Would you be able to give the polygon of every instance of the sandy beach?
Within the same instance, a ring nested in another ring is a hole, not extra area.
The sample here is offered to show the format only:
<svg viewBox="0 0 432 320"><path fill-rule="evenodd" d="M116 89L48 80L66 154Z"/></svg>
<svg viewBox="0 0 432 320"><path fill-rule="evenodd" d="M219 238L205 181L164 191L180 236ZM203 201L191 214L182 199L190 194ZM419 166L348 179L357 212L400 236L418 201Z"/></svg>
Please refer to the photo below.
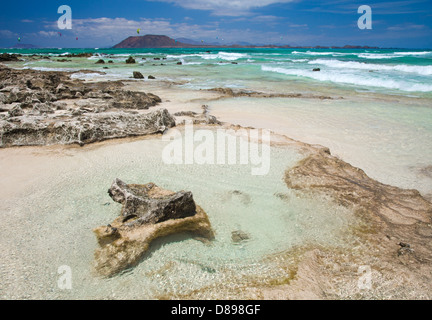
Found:
<svg viewBox="0 0 432 320"><path fill-rule="evenodd" d="M4 103L0 165L0 211L2 215L0 242L4 249L0 254L2 281L0 296L5 299L340 299L431 299L432 229L431 114L429 93L389 94L380 91L366 92L329 85L278 82L273 85L253 79L229 90L215 80L198 89L193 81L167 79L163 72L183 73L183 78L194 77L176 65L156 75L155 81L130 79L131 70L105 75L93 71L68 74L63 71L49 71L67 79L65 92L47 88L56 96L56 110L46 112L22 107L22 113L12 116L13 105ZM198 241L182 233L155 240L139 265L109 279L93 274L91 267L98 244L92 230L108 223L118 215L121 208L109 198L107 190L116 177L134 184L154 183L170 190L187 190L192 192L195 200L207 213L215 233L215 240L209 244ZM193 129L215 136L221 128L235 133L261 129L271 130L271 167L266 175L252 176L252 164L165 164L162 154L169 143L164 137L176 130L184 137L188 129L184 121L195 121ZM73 276L73 289L63 291L58 285L58 267L70 265ZM9 63L8 67L21 68L24 63L41 64L40 60L25 58L25 62ZM245 241L234 242L233 234L248 234ZM35 92L37 83L32 77L33 86L17 92ZM2 87L2 95L13 93L8 83ZM31 69L36 80L48 73ZM81 67L90 62L72 58ZM66 131L55 131L61 122ZM85 94L77 97L74 88ZM144 101L142 109L134 107ZM8 125L22 126L12 130Z"/></svg>

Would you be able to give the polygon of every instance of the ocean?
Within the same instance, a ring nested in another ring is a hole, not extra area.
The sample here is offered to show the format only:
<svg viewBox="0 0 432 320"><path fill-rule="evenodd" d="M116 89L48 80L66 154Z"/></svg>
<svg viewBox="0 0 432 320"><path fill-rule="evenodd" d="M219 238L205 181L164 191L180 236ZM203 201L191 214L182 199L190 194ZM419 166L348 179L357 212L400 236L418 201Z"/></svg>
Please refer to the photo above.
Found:
<svg viewBox="0 0 432 320"><path fill-rule="evenodd" d="M216 85L237 88L255 88L258 83L296 82L311 85L337 86L354 90L418 95L430 97L432 90L432 50L376 49L282 49L242 48L234 49L216 48L194 49L179 49L18 49L4 49L0 52L18 53L24 55L41 54L53 57L86 52L94 53L93 57L72 62L43 61L26 63L25 67L47 70L64 70L76 68L102 68L94 66L95 60L99 58L113 60L115 64L106 71L109 78L121 77L129 73L131 66L120 64L130 55L136 57L138 64L154 73L157 71L159 78L186 81L185 86L192 88L210 88ZM165 58L166 60L158 61L153 58ZM176 62L182 62L182 66L178 66ZM164 63L164 68L160 68L160 63ZM312 70L319 68L319 72Z"/></svg>

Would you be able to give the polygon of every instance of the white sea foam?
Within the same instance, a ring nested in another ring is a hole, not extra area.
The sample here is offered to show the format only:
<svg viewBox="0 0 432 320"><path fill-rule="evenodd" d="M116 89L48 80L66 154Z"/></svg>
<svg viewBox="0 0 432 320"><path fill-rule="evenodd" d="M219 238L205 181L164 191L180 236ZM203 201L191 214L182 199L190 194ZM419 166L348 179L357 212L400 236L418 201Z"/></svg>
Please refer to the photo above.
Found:
<svg viewBox="0 0 432 320"><path fill-rule="evenodd" d="M399 65L393 65L373 64L361 62L351 61L343 61L331 59L332 60L324 59L318 59L309 62L309 64L318 64L327 66L331 68L344 69L348 69L373 70L392 71L396 71L410 73L414 73L425 76L432 75L432 66L421 66Z"/></svg>
<svg viewBox="0 0 432 320"><path fill-rule="evenodd" d="M317 52L309 51L303 52L293 51L292 54L301 54L315 56L328 56L326 55L335 56L342 56L347 54L348 53L334 52ZM349 54L351 54L350 52Z"/></svg>
<svg viewBox="0 0 432 320"><path fill-rule="evenodd" d="M412 56L421 55L426 55L431 54L432 56L432 51L425 51L423 52L395 52L396 55L407 56L414 55Z"/></svg>
<svg viewBox="0 0 432 320"><path fill-rule="evenodd" d="M393 89L404 91L413 92L419 91L420 92L432 92L432 85L411 82L371 76L363 74L356 74L345 72L314 72L310 70L298 69L289 69L277 67L278 68L262 65L262 71L269 71L289 75L305 77L321 81L328 81L336 83L341 83L359 86L375 87Z"/></svg>
<svg viewBox="0 0 432 320"><path fill-rule="evenodd" d="M250 58L247 54L231 52L220 52L217 54L207 54L201 55L202 58L207 60L218 59L226 60L231 61L237 60L243 58Z"/></svg>
<svg viewBox="0 0 432 320"><path fill-rule="evenodd" d="M373 53L362 53L356 55L360 58L371 59L390 59L396 58L400 57L393 54L389 54Z"/></svg>
<svg viewBox="0 0 432 320"><path fill-rule="evenodd" d="M73 71L76 69L68 68L58 68L40 67L26 67L22 69L30 69L40 71L49 71L66 72Z"/></svg>

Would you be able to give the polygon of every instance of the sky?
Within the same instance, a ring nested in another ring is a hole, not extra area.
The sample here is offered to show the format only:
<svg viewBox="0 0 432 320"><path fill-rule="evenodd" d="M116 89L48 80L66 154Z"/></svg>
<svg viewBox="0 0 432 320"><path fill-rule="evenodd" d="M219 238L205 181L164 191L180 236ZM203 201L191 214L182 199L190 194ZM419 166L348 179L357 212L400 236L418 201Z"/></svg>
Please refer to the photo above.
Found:
<svg viewBox="0 0 432 320"><path fill-rule="evenodd" d="M402 0L398 1L380 0L363 0L359 1L339 0L318 1L314 0L126 0L122 1L114 0L94 1L65 0L59 1L46 0L42 1L6 1L2 3L0 14L0 47L11 47L18 43L18 37L21 44L31 44L43 47L68 48L100 48L111 47L130 36L138 36L137 29L141 29L139 35L151 34L166 35L174 39L186 38L207 43L229 44L243 42L254 44L273 44L299 46L329 46L364 45L391 48L432 48L432 0ZM57 13L60 5L68 5L71 10L71 29L60 29L59 20L65 12ZM360 29L358 22L366 12L358 10L363 4L371 8L371 29Z"/></svg>

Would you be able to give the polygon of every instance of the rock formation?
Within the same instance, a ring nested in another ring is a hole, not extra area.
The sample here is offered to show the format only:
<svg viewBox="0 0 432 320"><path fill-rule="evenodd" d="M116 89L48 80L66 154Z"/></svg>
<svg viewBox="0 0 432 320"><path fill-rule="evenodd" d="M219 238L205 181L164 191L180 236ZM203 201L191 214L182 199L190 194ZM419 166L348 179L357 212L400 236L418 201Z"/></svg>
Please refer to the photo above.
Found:
<svg viewBox="0 0 432 320"><path fill-rule="evenodd" d="M0 55L0 62L14 62L19 61L19 55L13 54L3 53L1 54Z"/></svg>
<svg viewBox="0 0 432 320"><path fill-rule="evenodd" d="M181 111L174 114L175 116L184 117L188 117L192 118L193 124L207 124L222 125L222 123L214 116L209 114L209 106L207 105L203 105L202 108L203 111L201 115L195 112L191 111Z"/></svg>
<svg viewBox="0 0 432 320"><path fill-rule="evenodd" d="M0 67L0 147L59 144L69 144L76 143L81 145L107 139L161 133L168 128L175 126L175 120L166 110L144 111L162 102L159 97L150 93L136 92L123 90L124 84L119 81L90 83L77 80L71 80L70 73L62 72L44 72L29 70L15 70Z"/></svg>
<svg viewBox="0 0 432 320"><path fill-rule="evenodd" d="M120 216L107 226L103 226L93 229L100 246L95 252L94 269L101 276L110 277L136 265L142 260L152 241L158 238L178 233L190 233L202 240L212 240L214 236L209 219L203 209L196 205L190 192L181 191L177 193L160 188L153 183L149 183L145 185L129 185L116 178L109 190L109 194L113 200L123 205Z"/></svg>
<svg viewBox="0 0 432 320"><path fill-rule="evenodd" d="M135 64L136 63L135 59L131 56L126 60L126 64Z"/></svg>
<svg viewBox="0 0 432 320"><path fill-rule="evenodd" d="M143 74L137 71L134 71L133 74L133 78L138 79L144 79L144 76L142 75Z"/></svg>
<svg viewBox="0 0 432 320"><path fill-rule="evenodd" d="M215 92L221 94L221 98L232 97L242 97L265 98L300 98L315 99L324 100L343 99L343 97L333 97L329 96L315 95L295 93L267 93L245 90L237 90L235 91L230 88L213 88L211 89L205 89L208 91Z"/></svg>
<svg viewBox="0 0 432 320"><path fill-rule="evenodd" d="M285 175L285 181L289 188L299 190L310 190L328 194L332 196L337 202L345 206L354 207L363 212L372 212L374 216L378 216L381 220L391 224L408 225L412 225L416 223L432 223L432 204L423 198L417 190L407 190L384 184L370 178L360 169L356 168L345 162L331 155L327 149L323 149L321 152L313 154L303 160L296 166L288 170Z"/></svg>

